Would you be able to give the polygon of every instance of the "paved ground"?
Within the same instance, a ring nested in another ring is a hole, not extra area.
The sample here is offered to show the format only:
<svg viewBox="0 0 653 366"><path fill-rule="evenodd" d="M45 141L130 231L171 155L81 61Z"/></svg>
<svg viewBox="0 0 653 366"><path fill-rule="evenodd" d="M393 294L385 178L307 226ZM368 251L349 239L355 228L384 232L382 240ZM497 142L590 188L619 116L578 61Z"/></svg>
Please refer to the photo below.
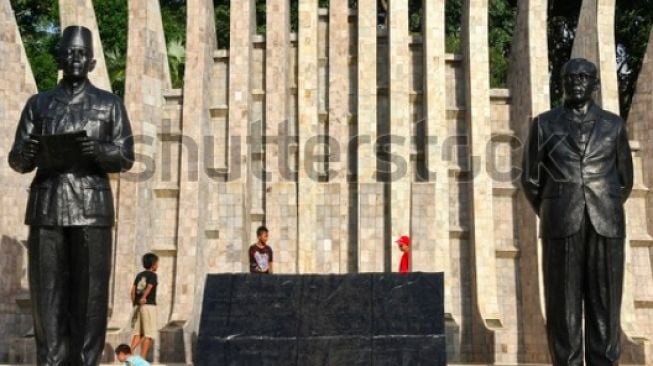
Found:
<svg viewBox="0 0 653 366"><path fill-rule="evenodd" d="M500 364L495 365L477 364L448 364L448 366L551 366L547 364L517 364L519 365L511 364ZM178 364L152 364L152 366L190 366L192 365ZM0 366L25 366L24 364L20 365L8 364L0 364ZM118 363L114 363L112 364L103 364L99 366L112 366L121 365ZM633 366L631 365L620 365L623 366Z"/></svg>

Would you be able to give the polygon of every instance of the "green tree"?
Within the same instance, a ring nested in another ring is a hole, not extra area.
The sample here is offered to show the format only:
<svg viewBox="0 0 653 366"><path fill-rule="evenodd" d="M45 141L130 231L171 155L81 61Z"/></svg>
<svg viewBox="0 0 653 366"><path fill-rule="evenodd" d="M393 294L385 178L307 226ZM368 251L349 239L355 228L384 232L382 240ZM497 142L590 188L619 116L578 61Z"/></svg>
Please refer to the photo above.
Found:
<svg viewBox="0 0 653 366"><path fill-rule="evenodd" d="M11 0L29 60L39 89L43 90L55 87L57 80L57 69L56 56L60 30L57 1ZM617 0L616 31L618 72L622 115L626 116L629 110L653 22L653 0ZM123 95L127 45L127 0L94 0L97 18L112 86L115 93ZM570 56L580 9L580 1L549 0L548 30L551 83L551 98L554 105L559 104L562 96L559 77L560 69ZM516 0L489 0L490 83L492 87L504 87L506 83L510 50L515 22ZM179 51L184 48L186 36L186 0L160 0L164 28L169 55L169 62L174 87L182 87L185 55ZM461 49L461 24L463 0L446 0L446 51L452 53L459 53ZM230 0L214 0L217 39L219 48L229 48ZM422 0L409 0L411 32L419 32L422 27ZM265 0L257 0L256 7L257 33L265 33ZM290 0L290 15L291 31L297 31L298 13L298 0ZM319 0L319 7L328 7L328 0ZM357 0L349 0L350 7L356 8ZM383 12L383 0L379 0L378 11ZM381 13L378 21L383 22L385 17Z"/></svg>
<svg viewBox="0 0 653 366"><path fill-rule="evenodd" d="M489 7L489 18L490 72L490 83L491 87L502 88L506 87L509 68L509 62L516 17L516 6L507 0L490 0Z"/></svg>
<svg viewBox="0 0 653 366"><path fill-rule="evenodd" d="M218 47L222 49L228 49L229 45L229 39L230 27L229 29L230 13L229 11L230 7L229 0L214 0L214 6L216 26L216 31Z"/></svg>
<svg viewBox="0 0 653 366"><path fill-rule="evenodd" d="M452 0L450 1L446 1L445 10L445 41L446 45L445 48L448 53L461 53L461 36L462 4L462 0Z"/></svg>
<svg viewBox="0 0 653 366"><path fill-rule="evenodd" d="M615 35L617 47L618 79L619 83L620 95L621 115L626 117L630 110L632 99L636 89L636 85L646 50L653 21L653 1L649 0L617 0L616 23L616 31Z"/></svg>
<svg viewBox="0 0 653 366"><path fill-rule="evenodd" d="M183 84L184 71L186 54L184 45L182 41L178 39L168 42L167 46L167 50L171 76L173 88L181 88Z"/></svg>
<svg viewBox="0 0 653 366"><path fill-rule="evenodd" d="M125 82L128 29L128 19L127 0L94 0L93 3L95 10L100 35L105 55L105 60L111 84L112 91L116 94L122 96L124 95Z"/></svg>
<svg viewBox="0 0 653 366"><path fill-rule="evenodd" d="M552 106L560 105L562 98L562 85L560 77L562 66L570 59L580 10L580 2L559 2L551 2L548 13L548 40L550 83L550 95Z"/></svg>
<svg viewBox="0 0 653 366"><path fill-rule="evenodd" d="M55 1L29 0L11 0L11 5L14 10L21 35L32 70L39 90L44 90L52 88L57 84L57 63L56 58L60 28L58 20L59 18L58 7Z"/></svg>
<svg viewBox="0 0 653 366"><path fill-rule="evenodd" d="M516 4L515 0L490 0L489 5L488 22L489 32L488 36L489 48L490 72L490 86L493 88L502 88L506 87L511 47L515 25L516 9ZM463 0L450 0L446 2L445 15L445 31L446 51L450 53L461 53L461 38L463 7ZM411 9L412 12L416 13L415 9Z"/></svg>
<svg viewBox="0 0 653 366"><path fill-rule="evenodd" d="M126 58L124 53L117 48L115 48L110 51L105 51L105 59L110 80L113 92L122 97L124 93L126 77Z"/></svg>
<svg viewBox="0 0 653 366"><path fill-rule="evenodd" d="M160 0L161 10L164 30L167 46L168 58L173 88L181 88L183 84L185 60L186 22L187 11L186 4L186 0Z"/></svg>

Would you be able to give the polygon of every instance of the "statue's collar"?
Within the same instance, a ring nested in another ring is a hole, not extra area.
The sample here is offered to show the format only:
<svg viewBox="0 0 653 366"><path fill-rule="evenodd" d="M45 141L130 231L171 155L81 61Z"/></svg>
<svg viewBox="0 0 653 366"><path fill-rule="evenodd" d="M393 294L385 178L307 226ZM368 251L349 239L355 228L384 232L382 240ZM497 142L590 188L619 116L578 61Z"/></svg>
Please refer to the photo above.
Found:
<svg viewBox="0 0 653 366"><path fill-rule="evenodd" d="M74 93L70 93L67 86L63 80L59 82L55 90L54 98L64 103L71 104L78 104L82 102L87 91L91 85L90 81L87 79L80 85L81 86L72 92Z"/></svg>
<svg viewBox="0 0 653 366"><path fill-rule="evenodd" d="M594 121L598 120L600 111L599 107L592 101L589 106L585 115L584 116L580 116L574 113L572 109L566 106L564 108L564 115L567 120L580 123L585 122Z"/></svg>

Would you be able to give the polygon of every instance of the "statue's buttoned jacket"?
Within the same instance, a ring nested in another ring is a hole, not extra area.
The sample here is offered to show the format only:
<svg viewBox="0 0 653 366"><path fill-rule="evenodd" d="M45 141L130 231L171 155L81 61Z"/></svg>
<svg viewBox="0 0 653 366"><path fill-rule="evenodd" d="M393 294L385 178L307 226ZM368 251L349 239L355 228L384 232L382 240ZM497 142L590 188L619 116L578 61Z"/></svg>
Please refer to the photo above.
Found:
<svg viewBox="0 0 653 366"><path fill-rule="evenodd" d="M9 162L13 169L23 173L31 171L36 168L33 163L23 159L21 152L24 145L30 135L49 135L83 131L91 138L99 141L99 150L94 163L82 168L74 168L57 171L39 168L31 185L25 219L26 225L39 226L112 226L114 219L114 208L109 181L108 173L115 173L128 170L132 166L134 158L132 133L124 107L117 95L95 88L90 82L86 82L85 86L77 95L71 95L60 85L49 91L35 95L28 101L20 120L14 144L9 156Z"/></svg>
<svg viewBox="0 0 653 366"><path fill-rule="evenodd" d="M630 148L624 122L620 117L592 105L582 121L575 120L575 116L563 107L558 108L540 115L533 121L523 160L522 185L526 196L540 217L541 236L555 238L569 237L579 231L586 211L597 233L608 238L623 238L625 234L625 224L623 204L630 194L633 184L633 168ZM578 133L578 124L594 121L586 142Z"/></svg>

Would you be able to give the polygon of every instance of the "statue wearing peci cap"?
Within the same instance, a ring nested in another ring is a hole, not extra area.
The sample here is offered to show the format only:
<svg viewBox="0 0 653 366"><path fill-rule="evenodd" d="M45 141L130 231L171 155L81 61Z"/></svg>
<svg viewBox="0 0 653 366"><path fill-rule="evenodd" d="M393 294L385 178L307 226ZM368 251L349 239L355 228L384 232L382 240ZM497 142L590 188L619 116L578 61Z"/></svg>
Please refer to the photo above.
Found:
<svg viewBox="0 0 653 366"><path fill-rule="evenodd" d="M95 88L87 77L94 67L92 34L89 29L79 26L69 26L63 32L57 65L63 72L63 79L54 89L36 94L29 99L21 115L14 143L8 158L10 166L19 173L37 172L30 187L25 223L29 226L29 277L38 365L98 365L103 350L106 333L114 209L108 173L124 172L131 168L134 158L132 132L124 105L115 94ZM60 146L67 141L69 146ZM72 150L74 154L63 154Z"/></svg>

